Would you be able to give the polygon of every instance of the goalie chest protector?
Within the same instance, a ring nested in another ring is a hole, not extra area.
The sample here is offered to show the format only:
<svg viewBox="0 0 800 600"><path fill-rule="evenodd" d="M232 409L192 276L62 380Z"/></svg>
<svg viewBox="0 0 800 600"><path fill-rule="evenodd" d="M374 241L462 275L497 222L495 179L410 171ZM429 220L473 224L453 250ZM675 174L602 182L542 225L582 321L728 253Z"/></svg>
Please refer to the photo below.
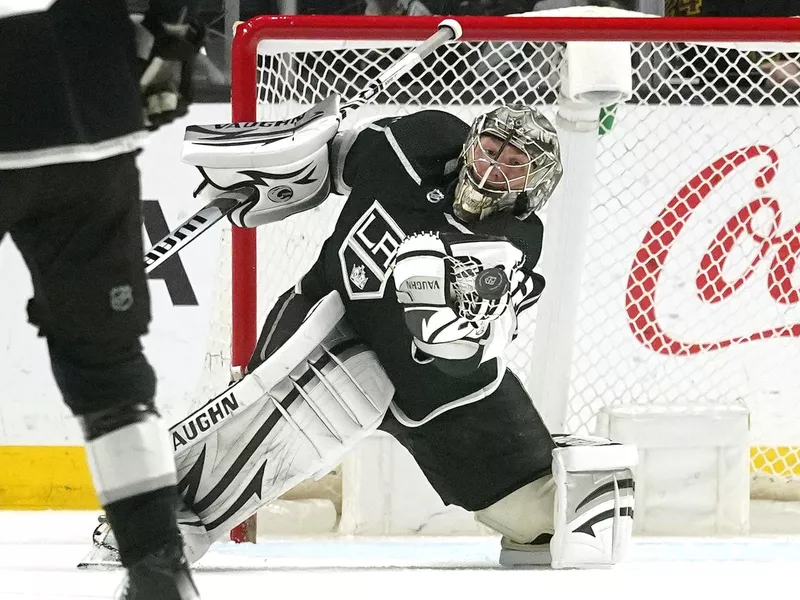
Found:
<svg viewBox="0 0 800 600"><path fill-rule="evenodd" d="M417 363L411 353L412 336L406 327L402 309L397 303L390 268L402 239L411 233L424 231L477 232L475 226L464 227L452 214L453 193L458 173L458 159L469 131L469 125L449 113L430 110L394 119L383 119L360 134L348 153L345 166L345 180L352 188L332 234L326 242L318 260L301 284L303 293L321 297L328 289L336 289L342 297L350 323L375 351L396 387L396 400L411 418L420 419L440 405L472 394L502 376L500 363L496 360L488 361L469 376L457 378L444 374L431 365ZM541 222L536 217L529 223L499 216L493 223L491 218L477 225L481 233L508 236L505 229L510 226L523 236L527 247L541 246ZM420 393L422 381L426 394Z"/></svg>

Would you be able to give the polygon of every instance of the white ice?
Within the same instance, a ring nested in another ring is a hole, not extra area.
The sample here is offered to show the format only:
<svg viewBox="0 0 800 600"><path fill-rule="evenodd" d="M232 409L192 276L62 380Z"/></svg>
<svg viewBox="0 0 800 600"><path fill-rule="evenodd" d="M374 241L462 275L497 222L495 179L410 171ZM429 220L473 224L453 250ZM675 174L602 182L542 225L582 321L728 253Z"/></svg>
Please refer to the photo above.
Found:
<svg viewBox="0 0 800 600"><path fill-rule="evenodd" d="M800 537L777 536L719 539L637 538L626 563L608 570L556 571L545 569L509 570L497 567L498 539L493 537L465 538L343 539L285 539L256 544L217 543L196 567L196 579L204 600L245 600L249 598L331 600L457 600L585 598L589 600L632 598L710 599L794 597L800 577ZM96 520L96 512L0 512L0 600L41 599L53 600L112 599L121 579L121 571L77 570L75 564L90 550L88 541Z"/></svg>

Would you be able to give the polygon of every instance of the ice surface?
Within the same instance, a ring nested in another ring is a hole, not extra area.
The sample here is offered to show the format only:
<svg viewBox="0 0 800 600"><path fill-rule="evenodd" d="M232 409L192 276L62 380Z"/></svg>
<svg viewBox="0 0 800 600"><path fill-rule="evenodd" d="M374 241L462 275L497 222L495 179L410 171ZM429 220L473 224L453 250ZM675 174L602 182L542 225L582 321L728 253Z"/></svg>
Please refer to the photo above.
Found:
<svg viewBox="0 0 800 600"><path fill-rule="evenodd" d="M509 570L497 567L498 538L493 538L285 539L256 544L217 543L196 567L197 581L204 600L275 599L388 600L481 600L509 598L551 599L556 598L618 599L625 596L687 600L695 598L760 598L773 589L791 593L800 569L800 538L775 536L732 539L638 538L626 563L613 569L584 571L555 571L547 569ZM63 600L112 598L122 578L122 571L77 570L74 565L87 553L97 514L81 512L0 512L0 600L42 599Z"/></svg>

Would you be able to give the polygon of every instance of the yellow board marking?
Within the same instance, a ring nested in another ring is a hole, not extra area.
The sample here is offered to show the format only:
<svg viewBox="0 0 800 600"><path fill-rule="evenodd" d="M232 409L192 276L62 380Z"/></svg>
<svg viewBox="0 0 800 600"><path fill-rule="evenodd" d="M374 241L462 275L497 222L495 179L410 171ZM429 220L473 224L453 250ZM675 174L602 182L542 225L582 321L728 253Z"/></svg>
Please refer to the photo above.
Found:
<svg viewBox="0 0 800 600"><path fill-rule="evenodd" d="M88 510L99 508L83 446L0 446L0 509L34 510L41 509Z"/></svg>
<svg viewBox="0 0 800 600"><path fill-rule="evenodd" d="M83 447L79 446L0 446L0 510L92 510L99 509ZM751 470L783 477L800 477L800 446L755 446L750 448Z"/></svg>

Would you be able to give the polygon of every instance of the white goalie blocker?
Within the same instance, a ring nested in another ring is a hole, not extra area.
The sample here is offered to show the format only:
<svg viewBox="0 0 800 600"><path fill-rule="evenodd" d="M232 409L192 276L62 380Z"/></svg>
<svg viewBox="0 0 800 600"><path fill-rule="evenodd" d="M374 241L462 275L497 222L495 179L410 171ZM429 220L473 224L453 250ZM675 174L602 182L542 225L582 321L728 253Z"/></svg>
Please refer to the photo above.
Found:
<svg viewBox="0 0 800 600"><path fill-rule="evenodd" d="M229 214L229 220L241 227L253 227L282 220L290 215L314 208L326 199L331 190L329 143L338 131L341 118L338 95L332 95L300 115L289 119L269 122L227 123L190 126L186 128L182 152L182 162L196 166L204 179L196 193L213 197L223 192L253 186L258 192L257 196Z"/></svg>

